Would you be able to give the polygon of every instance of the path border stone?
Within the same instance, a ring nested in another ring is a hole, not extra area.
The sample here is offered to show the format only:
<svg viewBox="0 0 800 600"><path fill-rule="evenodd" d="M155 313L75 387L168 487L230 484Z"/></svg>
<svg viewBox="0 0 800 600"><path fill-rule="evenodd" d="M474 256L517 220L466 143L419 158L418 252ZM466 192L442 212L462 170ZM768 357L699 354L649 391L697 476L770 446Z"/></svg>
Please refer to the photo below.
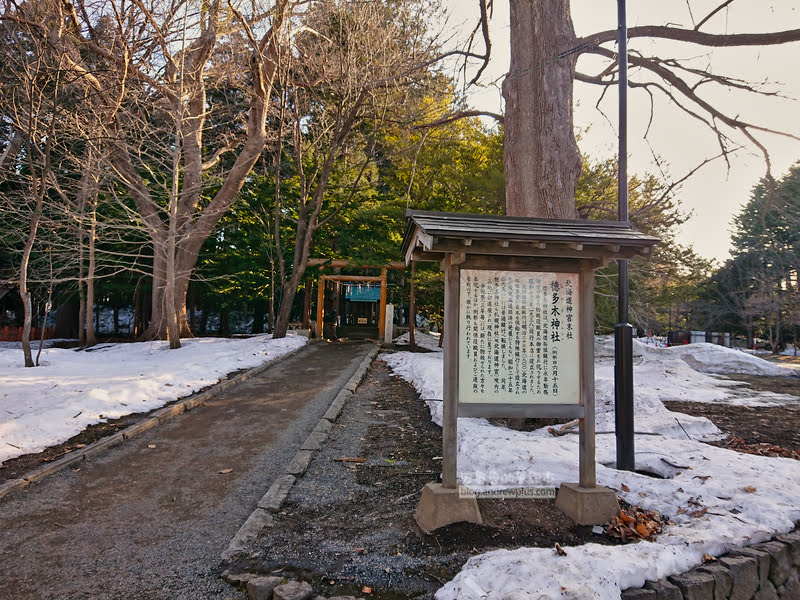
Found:
<svg viewBox="0 0 800 600"><path fill-rule="evenodd" d="M769 541L747 547L731 550L729 554L720 557L714 562L696 567L688 572L668 577L668 580L648 581L643 588L633 588L622 591L621 600L636 600L647 597L643 592L649 590L655 593L654 600L764 600L768 599L791 600L800 599L800 545L800 522L793 531L776 537Z"/></svg>
<svg viewBox="0 0 800 600"><path fill-rule="evenodd" d="M18 479L13 479L0 483L0 500L9 494L85 460L91 459L120 444L189 410L201 406L221 393L262 373L274 365L303 351L318 340L309 340L307 344L290 352L275 358L260 365L246 370L231 378L220 381L193 395L178 400L174 403L150 413L148 417L113 434L72 452Z"/></svg>
<svg viewBox="0 0 800 600"><path fill-rule="evenodd" d="M262 530L273 525L273 514L278 511L298 479L304 474L315 454L327 440L334 423L343 409L347 401L351 397L366 374L369 367L381 349L381 345L377 342L363 359L357 369L335 397L326 412L303 443L300 449L286 466L282 474L271 485L247 520L232 538L227 549L222 553L221 558L225 564L237 555L245 552L247 545L259 535Z"/></svg>

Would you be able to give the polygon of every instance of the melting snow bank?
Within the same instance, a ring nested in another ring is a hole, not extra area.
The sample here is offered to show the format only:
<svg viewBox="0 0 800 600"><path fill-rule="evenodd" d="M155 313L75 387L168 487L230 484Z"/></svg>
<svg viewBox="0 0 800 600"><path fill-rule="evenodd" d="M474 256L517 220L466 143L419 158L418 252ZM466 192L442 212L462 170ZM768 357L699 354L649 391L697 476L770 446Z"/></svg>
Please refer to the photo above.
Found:
<svg viewBox="0 0 800 600"><path fill-rule="evenodd" d="M648 348L642 344L637 347L639 359L635 368L636 462L639 469L659 475L662 479L612 469L615 459L615 439L613 433L613 377L607 358L600 357L597 366L597 431L597 435L598 484L614 488L625 501L659 511L674 521L656 541L613 547L590 544L566 549L567 556L559 556L551 549L498 550L470 559L459 574L436 594L437 600L486 600L514 598L619 598L621 590L688 570L701 563L704 553L716 556L738 547L761 542L793 529L800 516L800 461L743 454L702 443L720 434L709 420L667 411L661 401L674 399L716 401L729 397L730 384L702 373L691 366L709 363L723 373L745 368L749 364L740 358L754 359L752 372L774 374L774 365L758 358L706 344L667 349ZM459 419L459 479L466 485L492 489L535 485L544 486L578 480L578 435L552 436L544 429L523 433L492 425L485 419L463 419ZM382 356L396 374L411 382L429 404L433 419L441 425L442 355L402 353Z"/></svg>
<svg viewBox="0 0 800 600"><path fill-rule="evenodd" d="M23 368L20 349L0 348L0 462L24 454L38 452L49 446L65 441L90 425L129 414L149 411L215 383L231 372L257 366L303 346L308 339L292 335L274 341L267 334L245 339L199 338L182 340L182 348L169 351L167 342L104 344L85 352L51 347L42 351L41 367Z"/></svg>
<svg viewBox="0 0 800 600"><path fill-rule="evenodd" d="M704 343L666 348L655 348L634 340L634 381L638 396L637 401L647 405L654 399L659 403L667 401L719 402L735 405L768 406L800 402L796 396L750 390L746 383L718 378L718 374L732 373L765 376L797 376L797 371L790 367L770 362L750 354L712 344ZM613 406L613 339L598 337L595 344L597 393L596 400L598 411L602 411L601 405Z"/></svg>
<svg viewBox="0 0 800 600"><path fill-rule="evenodd" d="M427 334L421 331L415 331L415 343L417 346L433 352L441 352L444 350L439 345L439 335ZM400 346L405 345L409 345L410 341L410 333L404 333L393 341Z"/></svg>

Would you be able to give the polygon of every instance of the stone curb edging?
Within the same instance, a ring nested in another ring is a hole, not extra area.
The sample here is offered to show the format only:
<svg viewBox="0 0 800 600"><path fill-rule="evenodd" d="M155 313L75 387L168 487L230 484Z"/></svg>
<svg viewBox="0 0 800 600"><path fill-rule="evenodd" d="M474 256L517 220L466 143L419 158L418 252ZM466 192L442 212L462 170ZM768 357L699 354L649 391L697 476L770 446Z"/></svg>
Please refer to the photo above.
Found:
<svg viewBox="0 0 800 600"><path fill-rule="evenodd" d="M648 581L643 588L630 588L621 593L621 600L800 600L800 530L796 529L791 532L777 537L767 542L733 550L729 554L684 573L656 581Z"/></svg>
<svg viewBox="0 0 800 600"><path fill-rule="evenodd" d="M357 369L332 401L327 411L303 443L300 449L286 467L283 474L276 479L258 503L256 508L230 541L228 548L221 555L222 562L227 562L237 555L244 552L248 543L255 539L262 530L273 525L274 519L273 514L277 512L299 477L305 473L315 453L327 439L335 421L343 409L347 401L353 394L363 379L369 367L380 349L380 344L375 344L362 361Z"/></svg>
<svg viewBox="0 0 800 600"><path fill-rule="evenodd" d="M75 464L97 456L109 449L122 443L185 412L202 405L220 393L253 377L262 373L272 366L300 352L314 342L310 340L303 346L260 365L247 370L232 378L213 384L206 389L153 412L147 418L116 433L105 437L65 456L21 478L8 480L0 484L0 500L11 492L25 488L31 483L38 482L46 477L59 472Z"/></svg>

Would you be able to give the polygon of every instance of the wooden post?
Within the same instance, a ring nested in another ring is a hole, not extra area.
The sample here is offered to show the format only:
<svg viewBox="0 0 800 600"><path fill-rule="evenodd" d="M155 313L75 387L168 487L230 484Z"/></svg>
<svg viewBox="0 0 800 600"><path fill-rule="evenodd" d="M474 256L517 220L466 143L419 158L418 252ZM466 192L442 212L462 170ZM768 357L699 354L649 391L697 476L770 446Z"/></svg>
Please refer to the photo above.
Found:
<svg viewBox="0 0 800 600"><path fill-rule="evenodd" d="M416 317L415 294L415 263L412 259L411 264L410 291L409 304L409 348L415 348L416 344L415 337L415 324Z"/></svg>
<svg viewBox="0 0 800 600"><path fill-rule="evenodd" d="M579 420L579 485L583 488L594 488L596 484L595 441L595 399L594 366L594 272L583 270L579 276L579 298L580 302L579 315L581 396L584 407L584 417Z"/></svg>
<svg viewBox="0 0 800 600"><path fill-rule="evenodd" d="M326 276L320 276L318 283L317 315L316 330L317 339L321 339L323 336L324 303L324 290L326 282Z"/></svg>
<svg viewBox="0 0 800 600"><path fill-rule="evenodd" d="M387 268L383 267L381 271L380 282L380 295L379 318L379 340L383 341L385 334L386 306L387 302Z"/></svg>
<svg viewBox="0 0 800 600"><path fill-rule="evenodd" d="M301 325L302 329L308 329L310 325L311 297L312 284L311 279L307 279L305 284L304 291L304 303L302 319L302 323Z"/></svg>
<svg viewBox="0 0 800 600"><path fill-rule="evenodd" d="M458 449L457 438L458 388L459 323L458 325L460 297L460 267L455 262L452 254L448 254L444 260L445 280L445 296L444 319L446 326L444 333L443 422L443 442L442 483L444 488L457 489L457 455Z"/></svg>

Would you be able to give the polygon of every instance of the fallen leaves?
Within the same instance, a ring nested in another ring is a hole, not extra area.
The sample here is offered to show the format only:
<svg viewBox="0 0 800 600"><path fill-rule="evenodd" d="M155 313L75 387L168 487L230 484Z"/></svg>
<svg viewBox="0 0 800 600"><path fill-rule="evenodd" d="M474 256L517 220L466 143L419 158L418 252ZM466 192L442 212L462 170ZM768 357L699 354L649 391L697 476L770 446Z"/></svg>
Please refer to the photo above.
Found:
<svg viewBox="0 0 800 600"><path fill-rule="evenodd" d="M743 490L748 493L755 493L757 490L758 489L753 486L746 486L748 487L744 487Z"/></svg>
<svg viewBox="0 0 800 600"><path fill-rule="evenodd" d="M228 474L234 471L233 470L232 468L226 468L219 471L219 474Z"/></svg>
<svg viewBox="0 0 800 600"><path fill-rule="evenodd" d="M745 442L742 438L731 438L725 446L726 447L735 450L739 452L763 456L776 457L782 457L800 460L800 452L772 444L766 443L754 443L750 444Z"/></svg>
<svg viewBox="0 0 800 600"><path fill-rule="evenodd" d="M672 522L666 520L658 511L644 509L638 506L630 506L620 510L619 515L611 519L606 525L606 532L610 535L620 538L625 542L636 541L643 539L653 539L662 532L663 526Z"/></svg>
<svg viewBox="0 0 800 600"><path fill-rule="evenodd" d="M709 554L707 552L702 558L702 563L705 564L712 562L715 562L717 559Z"/></svg>

